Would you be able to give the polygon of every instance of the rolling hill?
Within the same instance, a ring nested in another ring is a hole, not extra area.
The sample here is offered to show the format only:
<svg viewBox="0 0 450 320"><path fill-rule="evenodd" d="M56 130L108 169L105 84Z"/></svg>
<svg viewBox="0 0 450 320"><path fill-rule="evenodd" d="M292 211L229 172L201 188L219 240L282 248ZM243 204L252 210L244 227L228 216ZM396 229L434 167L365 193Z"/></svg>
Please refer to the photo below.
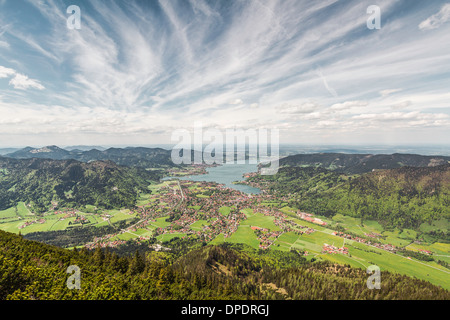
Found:
<svg viewBox="0 0 450 320"><path fill-rule="evenodd" d="M140 190L147 190L150 181L158 180L161 176L161 172L157 170L150 171L140 168L120 166L110 161L96 161L85 163L74 160L26 159L15 159L0 157L0 210L14 206L20 201L28 203L36 213L46 211L49 207L59 205L59 206L76 207L88 204L105 208L126 207L133 206Z"/></svg>
<svg viewBox="0 0 450 320"><path fill-rule="evenodd" d="M329 170L319 167L282 167L275 176L256 176L249 178L249 182L268 191L281 195L293 195L292 205L303 210L312 212L326 216L332 216L340 214L367 219L377 220L385 226L401 227L417 229L423 224L443 219L447 221L450 219L450 163L439 166L423 167L405 167L393 169L379 170L354 176L349 176L343 173ZM449 241L448 231L442 229L441 239Z"/></svg>
<svg viewBox="0 0 450 320"><path fill-rule="evenodd" d="M48 147L38 148L27 147L5 155L7 157L17 159L30 159L34 158L58 160L65 160L72 159L84 162L97 161L112 161L118 165L150 168L168 166L173 166L171 159L171 151L159 148L130 147L128 148L111 148L104 150L92 149L83 151L78 149L70 150L63 149L56 146L46 146Z"/></svg>
<svg viewBox="0 0 450 320"><path fill-rule="evenodd" d="M280 166L296 166L300 167L309 166L321 167L327 169L348 174L359 174L369 172L374 170L391 169L400 168L405 166L418 167L425 167L442 165L450 162L450 157L442 156L427 156L412 154L379 154L375 155L371 154L355 154L333 153L317 153L313 154L303 154L293 155L280 159Z"/></svg>

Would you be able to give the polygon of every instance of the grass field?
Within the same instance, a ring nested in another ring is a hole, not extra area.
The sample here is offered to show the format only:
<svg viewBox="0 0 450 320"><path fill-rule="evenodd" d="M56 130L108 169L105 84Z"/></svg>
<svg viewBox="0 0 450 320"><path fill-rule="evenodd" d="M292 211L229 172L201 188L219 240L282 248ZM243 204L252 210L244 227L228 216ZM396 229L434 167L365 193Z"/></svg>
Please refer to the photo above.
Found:
<svg viewBox="0 0 450 320"><path fill-rule="evenodd" d="M345 228L347 232L353 233L357 235L362 236L367 233L380 233L383 231L383 227L379 223L375 221L364 221L362 226L361 223L361 219L348 216L345 216L341 214L338 214L333 217L331 221L332 225L340 225Z"/></svg>
<svg viewBox="0 0 450 320"><path fill-rule="evenodd" d="M294 244L298 239L300 236L298 235L293 232L286 232L279 236L279 237L274 244L272 248L276 248L277 250L286 251L290 251Z"/></svg>
<svg viewBox="0 0 450 320"><path fill-rule="evenodd" d="M275 217L271 216L266 216L262 214L258 213L255 213L247 218L246 220L242 221L240 225L243 226L255 226L268 229L274 231L282 231L279 227L274 224Z"/></svg>
<svg viewBox="0 0 450 320"><path fill-rule="evenodd" d="M154 222L152 222L149 224L155 227L164 228L170 225L172 223L164 221L170 216L166 216L164 217L159 218Z"/></svg>
<svg viewBox="0 0 450 320"><path fill-rule="evenodd" d="M142 228L140 229L139 229L135 231L133 231L133 233L138 235L141 236L146 237L150 237L152 235L153 231L146 228Z"/></svg>
<svg viewBox="0 0 450 320"><path fill-rule="evenodd" d="M202 230L204 225L209 225L208 221L206 220L199 220L194 223L190 225L190 228L195 231L200 231Z"/></svg>
<svg viewBox="0 0 450 320"><path fill-rule="evenodd" d="M181 238L187 235L184 233L172 233L170 234L166 234L160 235L156 237L158 241L164 242L169 241L175 238Z"/></svg>
<svg viewBox="0 0 450 320"><path fill-rule="evenodd" d="M448 219L443 219L439 220L436 220L431 223L432 224L427 223L423 223L420 227L420 230L424 232L428 232L433 231L443 230L445 231L450 229L450 220Z"/></svg>
<svg viewBox="0 0 450 320"><path fill-rule="evenodd" d="M122 240L126 241L137 238L138 236L132 232L126 232L122 233L111 239L114 240Z"/></svg>
<svg viewBox="0 0 450 320"><path fill-rule="evenodd" d="M81 224L74 224L75 217L65 218L64 219L65 213L57 214L47 214L41 217L36 216L31 213L23 202L20 202L16 208L10 208L6 210L0 211L0 229L8 232L26 234L34 232L42 232L49 231L64 230L70 227L74 227L81 226ZM137 217L136 213L130 214L130 210L126 210L108 210L103 212L110 214L111 215L110 222L115 223L122 220L127 220ZM78 215L86 217L88 220L90 225L94 225L98 227L109 225L108 221L104 221L100 216L92 213L78 212ZM20 229L21 226L28 222L41 219L46 220L42 223L35 223ZM85 211L91 211L96 209L94 206L87 206Z"/></svg>
<svg viewBox="0 0 450 320"><path fill-rule="evenodd" d="M4 210L0 211L0 219L10 218L15 217L17 217L16 210L16 208L12 207L11 208Z"/></svg>
<svg viewBox="0 0 450 320"><path fill-rule="evenodd" d="M437 243L429 244L421 244L413 243L407 246L406 249L413 251L426 250L433 252L433 257L437 260L441 260L450 263L450 244L445 243L441 243L435 242Z"/></svg>
<svg viewBox="0 0 450 320"><path fill-rule="evenodd" d="M370 265L377 265L382 270L403 274L432 282L445 288L450 290L450 271L434 262L425 262L394 254L384 250L350 240L345 240L345 245L343 238L331 235L324 232L315 232L309 235L297 235L291 231L282 235L277 239L272 247L275 250L288 251L292 248L299 250L306 250L315 257L341 264L348 264L354 267L366 268ZM350 255L334 254L322 254L321 251L323 243L333 244L337 247L346 246ZM449 245L445 244L436 244L433 249L445 254L448 249Z"/></svg>
<svg viewBox="0 0 450 320"><path fill-rule="evenodd" d="M246 209L239 210L243 213L248 217L250 217L254 214L253 209L246 208Z"/></svg>
<svg viewBox="0 0 450 320"><path fill-rule="evenodd" d="M223 235L223 234L218 235L215 239L210 242L210 244L216 244L216 245L224 242L233 243L244 243L256 249L260 248L259 247L259 243L260 243L256 235L252 229L248 226L246 226L240 225L236 231L230 237L225 239Z"/></svg>
<svg viewBox="0 0 450 320"><path fill-rule="evenodd" d="M231 208L227 206L222 206L224 207L219 208L218 212L219 210L219 214L220 213L225 216L228 216L230 214L231 210Z"/></svg>
<svg viewBox="0 0 450 320"><path fill-rule="evenodd" d="M0 219L19 217L24 218L33 216L33 214L31 213L23 202L19 202L16 207L12 207L5 210L0 211Z"/></svg>

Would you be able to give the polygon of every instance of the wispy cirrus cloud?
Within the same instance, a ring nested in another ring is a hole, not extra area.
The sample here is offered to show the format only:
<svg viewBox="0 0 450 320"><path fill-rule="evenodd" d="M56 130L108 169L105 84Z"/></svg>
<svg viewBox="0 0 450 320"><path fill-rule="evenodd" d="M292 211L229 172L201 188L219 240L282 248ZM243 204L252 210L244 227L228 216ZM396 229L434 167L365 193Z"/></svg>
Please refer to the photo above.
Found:
<svg viewBox="0 0 450 320"><path fill-rule="evenodd" d="M445 3L442 7L439 12L431 16L419 24L419 29L424 30L429 30L438 28L445 23L449 21L450 21L450 3Z"/></svg>
<svg viewBox="0 0 450 320"><path fill-rule="evenodd" d="M403 0L378 0L384 20L381 30L368 30L366 25L368 1L251 0L240 2L194 0L184 1L159 0L148 3L136 1L80 1L81 15L81 30L70 30L65 27L67 16L65 2L60 0L36 1L25 1L19 15L7 15L8 10L16 12L14 2L6 2L0 15L2 25L10 26L0 30L0 40L8 44L0 48L0 78L9 79L2 82L2 110L15 110L4 119L10 123L9 132L21 132L16 120L25 119L30 110L45 110L32 114L43 122L39 129L42 134L65 133L60 137L82 137L89 133L141 137L166 129L187 126L197 120L221 128L236 126L277 126L286 130L286 139L303 136L300 132L314 132L318 141L345 133L350 140L364 128L359 125L363 120L382 129L387 116L374 119L352 118L369 114L385 115L402 111L423 114L448 114L450 106L446 102L448 88L444 85L450 75L450 49L444 39L450 30L446 17L447 7L429 1L413 7ZM445 119L418 119L445 131ZM44 105L60 107L42 109ZM421 29L410 27L422 25Z"/></svg>

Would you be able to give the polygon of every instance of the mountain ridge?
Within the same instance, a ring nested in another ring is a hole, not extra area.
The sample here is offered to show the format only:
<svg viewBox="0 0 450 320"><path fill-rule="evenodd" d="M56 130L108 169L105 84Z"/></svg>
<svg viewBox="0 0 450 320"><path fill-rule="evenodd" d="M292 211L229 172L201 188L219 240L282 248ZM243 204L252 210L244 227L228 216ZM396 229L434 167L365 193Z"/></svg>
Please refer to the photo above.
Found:
<svg viewBox="0 0 450 320"><path fill-rule="evenodd" d="M71 207L76 207L87 204L106 208L123 207L133 207L139 190L149 192L147 188L149 181L157 181L163 175L157 170L149 171L139 167L133 167L121 166L110 160L102 161L92 161L87 163L72 159L58 160L34 158L28 159L16 159L4 157L0 157L0 210L15 206L20 200L29 203L32 209L40 214L56 203Z"/></svg>
<svg viewBox="0 0 450 320"><path fill-rule="evenodd" d="M133 148L109 148L105 150L92 149L83 151L84 150L75 149L70 151L53 145L40 148L26 147L3 156L15 159L27 159L36 158L58 160L65 160L72 159L84 162L109 160L121 165L130 166L151 167L172 166L171 155L171 151L160 148L132 147Z"/></svg>
<svg viewBox="0 0 450 320"><path fill-rule="evenodd" d="M446 163L450 163L450 157L446 156L428 156L416 154L403 154L399 153L389 154L355 154L333 153L315 153L313 154L300 154L290 156L280 159L279 166L314 166L348 174L357 174L366 173L375 170L400 168L405 166L418 167L438 166Z"/></svg>

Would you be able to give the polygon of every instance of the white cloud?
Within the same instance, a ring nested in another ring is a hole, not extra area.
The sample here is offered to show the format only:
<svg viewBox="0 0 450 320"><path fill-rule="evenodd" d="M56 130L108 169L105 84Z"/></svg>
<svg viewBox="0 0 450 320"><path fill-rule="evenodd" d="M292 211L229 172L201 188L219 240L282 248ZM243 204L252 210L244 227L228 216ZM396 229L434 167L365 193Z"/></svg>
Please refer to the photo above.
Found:
<svg viewBox="0 0 450 320"><path fill-rule="evenodd" d="M408 100L409 101L405 101L398 103L397 103L391 106L392 109L397 110L404 109L410 106L411 104L412 106L412 102Z"/></svg>
<svg viewBox="0 0 450 320"><path fill-rule="evenodd" d="M240 105L244 103L242 99L234 99L230 101L229 104L234 105Z"/></svg>
<svg viewBox="0 0 450 320"><path fill-rule="evenodd" d="M390 122L388 123L395 122L404 126L415 126L420 124L430 126L436 125L437 126L448 125L450 122L450 116L446 114L440 113L441 114L424 113L416 111L411 112L397 112L374 114L366 114L356 115L352 117L352 119L359 120L368 120L374 122L383 122L381 123Z"/></svg>
<svg viewBox="0 0 450 320"><path fill-rule="evenodd" d="M449 21L450 21L450 3L446 3L448 4L443 5L441 9L438 13L433 15L420 23L419 25L419 29L424 30L429 30L438 28L445 23Z"/></svg>
<svg viewBox="0 0 450 320"><path fill-rule="evenodd" d="M6 78L10 76L15 74L17 72L14 69L8 68L1 66L0 67L0 78Z"/></svg>
<svg viewBox="0 0 450 320"><path fill-rule="evenodd" d="M383 90L379 92L382 97L385 97L394 93L396 93L402 91L402 89L386 89L384 90Z"/></svg>
<svg viewBox="0 0 450 320"><path fill-rule="evenodd" d="M46 89L43 85L42 86L38 80L30 79L25 75L17 73L16 73L12 79L10 80L9 84L14 86L15 89L20 89L24 90L30 88L34 88L40 90Z"/></svg>
<svg viewBox="0 0 450 320"><path fill-rule="evenodd" d="M0 66L0 78L7 78L11 76L12 76L12 78L9 82L9 84L13 86L15 89L19 89L24 90L24 89L33 88L40 90L42 90L46 88L37 80L32 79L28 78L28 76L18 73L17 71L13 69Z"/></svg>
<svg viewBox="0 0 450 320"><path fill-rule="evenodd" d="M312 113L317 110L319 106L317 103L311 102L306 102L298 104L288 103L284 104L276 108L279 114L305 114Z"/></svg>
<svg viewBox="0 0 450 320"><path fill-rule="evenodd" d="M364 101L345 101L347 102L335 104L330 107L329 110L334 111L345 111L350 109L357 108L366 107L368 104L368 102Z"/></svg>
<svg viewBox="0 0 450 320"><path fill-rule="evenodd" d="M318 70L317 72L319 76L322 80L323 84L327 90L333 97L337 97L338 95L335 89L330 86L326 78L323 74L321 70Z"/></svg>
<svg viewBox="0 0 450 320"><path fill-rule="evenodd" d="M200 120L206 123L216 122L218 126L238 126L277 125L296 130L318 129L322 135L361 130L367 127L383 130L385 121L414 125L429 124L444 126L448 118L427 118L421 115L424 110L448 109L449 93L445 83L450 72L450 55L448 43L441 40L447 26L434 33L424 33L406 26L417 25L417 12L405 10L405 14L396 16L392 9L394 0L378 0L384 14L393 16L377 31L358 36L366 27L365 3L344 3L327 8L337 0L321 1L247 0L224 4L201 0L189 0L193 10L185 10L170 1L161 0L162 11L144 10L139 2L128 1L126 10L120 1L92 2L92 10L83 11L81 32L70 32L60 25L67 18L61 1L29 1L50 23L47 34L27 32L26 28L10 28L12 35L26 44L27 57L22 56L23 51L13 47L18 41L10 42L13 50L3 50L8 53L17 52L17 59L24 67L8 62L23 73L30 68L27 56L33 54L57 75L62 65L69 76L61 75L61 87L68 89L49 93L45 100L79 110L85 108L81 115L66 109L57 115L51 110L42 108L42 132L57 133L59 129L73 132L120 133L142 132L155 124L169 128ZM42 84L11 69L0 67L0 78L11 78L10 84L17 89L44 89ZM427 26L438 27L447 18L442 12L429 21ZM17 107L9 105L16 115L10 122L27 117L27 112L20 113ZM14 91L21 103L28 99L24 91ZM402 111L405 107L420 114L399 113L392 115L389 111ZM24 127L10 126L9 132L23 132Z"/></svg>

